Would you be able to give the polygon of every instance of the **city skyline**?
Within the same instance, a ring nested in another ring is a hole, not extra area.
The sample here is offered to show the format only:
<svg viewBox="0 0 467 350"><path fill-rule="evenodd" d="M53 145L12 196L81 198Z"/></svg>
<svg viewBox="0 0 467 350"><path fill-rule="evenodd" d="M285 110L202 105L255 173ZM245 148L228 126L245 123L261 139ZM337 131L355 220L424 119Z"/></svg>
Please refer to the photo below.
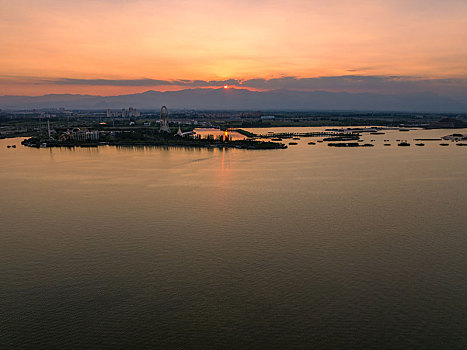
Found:
<svg viewBox="0 0 467 350"><path fill-rule="evenodd" d="M0 39L2 54L0 58L0 95L41 95L51 93L110 95L137 93L149 90L163 91L224 86L260 91L277 90L369 92L391 94L430 92L461 99L467 93L467 37L463 28L467 27L467 3L460 1L386 1L382 4L366 1L330 1L325 4L315 1L221 1L213 3L208 1L97 1L82 0L71 3L49 0L39 2L5 0L0 2L0 24L3 35Z"/></svg>

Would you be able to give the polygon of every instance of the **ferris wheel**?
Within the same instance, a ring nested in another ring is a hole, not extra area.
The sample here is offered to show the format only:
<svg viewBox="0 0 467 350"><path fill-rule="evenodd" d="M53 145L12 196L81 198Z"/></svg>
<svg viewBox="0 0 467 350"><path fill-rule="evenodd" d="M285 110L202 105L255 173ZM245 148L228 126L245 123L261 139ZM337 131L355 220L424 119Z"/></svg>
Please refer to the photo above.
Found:
<svg viewBox="0 0 467 350"><path fill-rule="evenodd" d="M169 123L168 110L166 106L162 106L162 107L160 111L160 131L162 132L166 132L170 133Z"/></svg>

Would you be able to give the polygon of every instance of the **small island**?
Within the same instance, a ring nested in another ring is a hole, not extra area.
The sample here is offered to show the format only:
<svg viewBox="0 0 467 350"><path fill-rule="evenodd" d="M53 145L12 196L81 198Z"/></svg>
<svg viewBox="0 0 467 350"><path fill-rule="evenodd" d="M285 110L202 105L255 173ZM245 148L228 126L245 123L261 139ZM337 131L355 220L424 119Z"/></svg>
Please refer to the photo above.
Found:
<svg viewBox="0 0 467 350"><path fill-rule="evenodd" d="M173 146L201 148L227 148L250 149L282 149L288 147L284 144L276 142L254 140L247 138L240 140L232 140L227 130L222 136L215 137L211 135L203 137L192 131L182 133L180 129L178 133L174 134L151 128L143 128L136 127L129 129L122 129L101 131L76 128L62 132L58 138L48 136L36 136L23 140L22 144L26 146L39 148L44 147L96 147L104 145L121 146Z"/></svg>
<svg viewBox="0 0 467 350"><path fill-rule="evenodd" d="M369 143L363 144L361 144L357 142L341 142L337 143L328 143L328 146L331 147L374 147L374 145Z"/></svg>
<svg viewBox="0 0 467 350"><path fill-rule="evenodd" d="M177 133L173 133L169 119L169 113L166 106L162 106L160 113L160 118L158 126L151 126L151 122L144 122L142 126L138 126L135 121L131 120L128 126L114 127L108 127L106 122L99 122L99 128L95 129L76 127L52 131L50 127L50 121L47 122L47 134L42 132L21 142L25 146L41 148L46 147L97 147L102 145L121 146L153 146L176 147L209 148L267 149L280 149L287 148L286 144L255 139L255 134L243 130L227 129L214 129L218 135L197 133L196 129L191 127L183 131L179 122ZM232 130L245 137L234 140L231 135Z"/></svg>

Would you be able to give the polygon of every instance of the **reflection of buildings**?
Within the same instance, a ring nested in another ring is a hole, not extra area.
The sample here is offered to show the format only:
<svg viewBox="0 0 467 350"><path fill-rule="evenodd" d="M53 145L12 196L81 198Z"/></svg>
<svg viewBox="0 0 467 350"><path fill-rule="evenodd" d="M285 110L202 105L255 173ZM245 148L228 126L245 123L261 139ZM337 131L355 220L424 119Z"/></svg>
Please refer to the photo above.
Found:
<svg viewBox="0 0 467 350"><path fill-rule="evenodd" d="M107 117L121 117L125 118L140 117L140 111L132 107L129 107L129 109L123 109L120 111L113 111L109 109L107 109Z"/></svg>

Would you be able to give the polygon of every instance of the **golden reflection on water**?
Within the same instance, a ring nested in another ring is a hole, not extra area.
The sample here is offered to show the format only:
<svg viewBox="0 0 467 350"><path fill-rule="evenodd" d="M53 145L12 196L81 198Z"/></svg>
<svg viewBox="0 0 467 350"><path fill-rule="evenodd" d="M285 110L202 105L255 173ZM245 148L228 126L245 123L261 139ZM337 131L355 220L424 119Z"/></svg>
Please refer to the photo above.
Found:
<svg viewBox="0 0 467 350"><path fill-rule="evenodd" d="M0 210L3 222L0 237L0 308L3 320L2 331L16 341L16 348L55 344L58 349L77 344L81 349L112 344L149 348L162 344L164 348L189 347L201 340L224 347L234 339L241 344L265 348L315 345L319 348L339 348L390 344L397 348L441 348L447 343L457 349L466 329L464 308L467 266L465 256L467 217L467 147L440 147L438 142L426 142L426 147L396 147L396 139L445 136L453 130L419 130L408 133L389 131L384 135L364 135L364 140L374 139L375 147L362 149L330 148L325 143L309 146L305 137L296 146L281 150L197 149L153 147L120 147L35 149L20 146L21 139L0 140ZM392 147L382 147L384 139L391 139ZM17 149L6 149L7 144L17 144Z"/></svg>

